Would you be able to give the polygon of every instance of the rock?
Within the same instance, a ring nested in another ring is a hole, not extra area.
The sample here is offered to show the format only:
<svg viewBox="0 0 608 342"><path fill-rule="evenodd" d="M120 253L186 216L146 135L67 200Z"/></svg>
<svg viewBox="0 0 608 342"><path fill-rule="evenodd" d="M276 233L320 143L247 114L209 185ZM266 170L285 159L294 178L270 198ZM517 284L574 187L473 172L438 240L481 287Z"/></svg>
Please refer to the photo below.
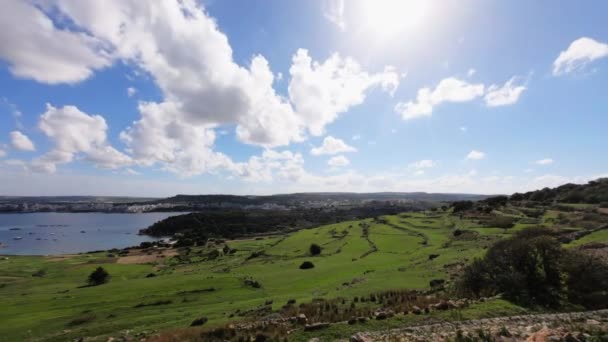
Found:
<svg viewBox="0 0 608 342"><path fill-rule="evenodd" d="M320 322L316 323L310 324L305 325L304 330L305 331L313 331L322 329L326 328L330 326L330 323Z"/></svg>
<svg viewBox="0 0 608 342"><path fill-rule="evenodd" d="M357 323L357 318L355 317L353 317L349 319L348 322L349 325L353 325Z"/></svg>
<svg viewBox="0 0 608 342"><path fill-rule="evenodd" d="M602 324L598 321L594 319L587 319L586 322L587 325L599 325Z"/></svg>
<svg viewBox="0 0 608 342"><path fill-rule="evenodd" d="M302 313L303 314L299 314L296 318L297 323L300 324L304 325L305 324L308 322L306 315Z"/></svg>
<svg viewBox="0 0 608 342"><path fill-rule="evenodd" d="M445 300L441 300L440 302L434 305L434 308L437 310L446 310L450 309L450 305Z"/></svg>
<svg viewBox="0 0 608 342"><path fill-rule="evenodd" d="M368 319L365 317L358 317L357 320L359 323L365 323Z"/></svg>
<svg viewBox="0 0 608 342"><path fill-rule="evenodd" d="M422 310L417 306L413 306L412 311L413 314L418 315L422 314Z"/></svg>
<svg viewBox="0 0 608 342"><path fill-rule="evenodd" d="M362 333L358 333L350 337L350 342L372 342L372 339L371 339L367 337Z"/></svg>

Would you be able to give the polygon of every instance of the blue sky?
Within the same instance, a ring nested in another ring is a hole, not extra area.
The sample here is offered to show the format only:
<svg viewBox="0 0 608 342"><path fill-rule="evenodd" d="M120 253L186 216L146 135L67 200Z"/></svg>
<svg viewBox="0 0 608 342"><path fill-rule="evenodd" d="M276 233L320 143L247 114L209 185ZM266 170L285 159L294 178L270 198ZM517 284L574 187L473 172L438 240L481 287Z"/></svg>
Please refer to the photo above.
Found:
<svg viewBox="0 0 608 342"><path fill-rule="evenodd" d="M608 175L608 134L608 27L605 23L606 1L513 1L338 1L145 1L3 0L0 13L0 195L108 195L163 196L179 193L217 193L262 194L304 191L403 191L507 193L588 180Z"/></svg>

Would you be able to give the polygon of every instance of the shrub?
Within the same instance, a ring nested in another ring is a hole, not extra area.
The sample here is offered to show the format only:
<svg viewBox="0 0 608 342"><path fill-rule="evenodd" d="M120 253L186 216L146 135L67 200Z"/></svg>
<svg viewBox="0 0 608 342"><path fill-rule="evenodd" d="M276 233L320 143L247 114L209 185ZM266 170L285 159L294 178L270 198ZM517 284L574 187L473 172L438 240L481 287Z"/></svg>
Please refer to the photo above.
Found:
<svg viewBox="0 0 608 342"><path fill-rule="evenodd" d="M318 245L313 243L313 244L310 245L309 250L310 254L313 256L315 256L321 254L322 248Z"/></svg>
<svg viewBox="0 0 608 342"><path fill-rule="evenodd" d="M560 260L563 253L560 243L552 237L548 235L546 230L540 229L529 229L521 232L511 239L502 240L493 245L482 260L476 260L470 265L466 267L463 275L459 282L458 287L465 295L483 296L501 293L508 299L523 305L558 306L563 296L563 290Z"/></svg>
<svg viewBox="0 0 608 342"><path fill-rule="evenodd" d="M37 271L32 274L33 277L44 277L46 274L46 270L42 269Z"/></svg>
<svg viewBox="0 0 608 342"><path fill-rule="evenodd" d="M192 326L190 327L205 325L203 324L207 323L208 319L207 317L202 317L198 318L193 321L192 322L190 326Z"/></svg>
<svg viewBox="0 0 608 342"><path fill-rule="evenodd" d="M299 268L302 269L311 269L315 267L313 263L309 261L306 261L302 263Z"/></svg>
<svg viewBox="0 0 608 342"><path fill-rule="evenodd" d="M89 275L88 280L88 284L91 286L95 286L107 283L110 279L110 275L104 268L100 267L99 267Z"/></svg>
<svg viewBox="0 0 608 342"><path fill-rule="evenodd" d="M68 326L74 326L79 325L93 321L96 317L94 314L90 313L86 313L82 315L75 318L68 323Z"/></svg>
<svg viewBox="0 0 608 342"><path fill-rule="evenodd" d="M579 251L568 251L564 256L564 267L566 275L565 279L566 291L566 296L571 303L578 304L590 309L598 309L608 307L608 265L593 257L582 253Z"/></svg>
<svg viewBox="0 0 608 342"><path fill-rule="evenodd" d="M486 222L486 225L490 227L495 227L499 228L508 229L513 227L516 219L512 217L506 216L496 216Z"/></svg>

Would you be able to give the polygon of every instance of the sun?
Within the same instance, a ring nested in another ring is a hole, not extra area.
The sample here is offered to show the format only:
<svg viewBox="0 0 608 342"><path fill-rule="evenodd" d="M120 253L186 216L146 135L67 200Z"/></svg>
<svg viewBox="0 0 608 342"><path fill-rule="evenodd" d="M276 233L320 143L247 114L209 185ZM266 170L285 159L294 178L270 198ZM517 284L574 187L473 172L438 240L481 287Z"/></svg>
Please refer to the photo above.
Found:
<svg viewBox="0 0 608 342"><path fill-rule="evenodd" d="M358 10L359 22L363 30L381 38L389 38L396 35L412 32L419 28L427 18L431 1L427 0L368 0L366 1L361 1Z"/></svg>

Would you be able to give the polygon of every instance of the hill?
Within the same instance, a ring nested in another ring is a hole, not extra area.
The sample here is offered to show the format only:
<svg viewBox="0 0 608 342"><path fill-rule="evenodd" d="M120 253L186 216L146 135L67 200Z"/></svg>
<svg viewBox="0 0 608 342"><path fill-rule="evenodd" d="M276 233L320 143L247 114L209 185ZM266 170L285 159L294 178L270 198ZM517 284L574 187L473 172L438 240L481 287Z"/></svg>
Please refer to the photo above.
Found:
<svg viewBox="0 0 608 342"><path fill-rule="evenodd" d="M608 205L608 178L601 178L581 185L577 184L567 184L554 188L545 188L540 190L523 193L516 193L509 197L511 201L527 201L550 202L575 203L585 203L598 204L603 203Z"/></svg>
<svg viewBox="0 0 608 342"><path fill-rule="evenodd" d="M0 334L8 340L25 340L64 341L88 336L103 340L109 337L131 339L151 338L159 341L252 339L261 334L281 340L304 341L317 337L324 341L347 337L357 332L383 330L428 322L445 322L520 314L534 311L497 297L471 300L451 297L449 290L465 268L477 257L482 257L492 245L529 228L540 226L550 228L566 249L605 254L608 246L604 226L608 220L608 215L590 213L587 207L564 211L552 206L530 216L527 208L508 204L490 212L454 212L452 208L384 215L373 218L348 220L266 236L231 240L209 238L204 244L181 248L173 248L163 245L66 256L44 257L0 257L0 315ZM110 272L111 282L98 286L86 286L87 275L100 266ZM510 228L495 226L490 217L513 217ZM309 248L313 243L321 247L320 255L312 255ZM304 262L312 263L313 268L301 269ZM186 328L193 324L202 324L203 328Z"/></svg>

